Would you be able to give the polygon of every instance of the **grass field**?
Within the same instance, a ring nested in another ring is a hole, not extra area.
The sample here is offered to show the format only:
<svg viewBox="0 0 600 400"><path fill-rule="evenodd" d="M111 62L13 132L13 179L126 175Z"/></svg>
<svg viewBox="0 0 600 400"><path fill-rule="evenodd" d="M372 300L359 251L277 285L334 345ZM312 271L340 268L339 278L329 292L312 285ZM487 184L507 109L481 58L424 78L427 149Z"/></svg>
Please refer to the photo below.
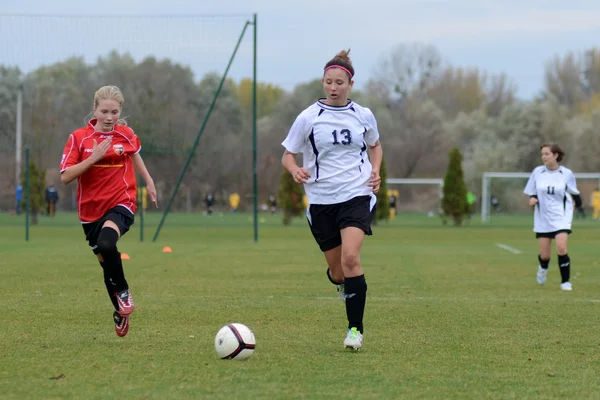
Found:
<svg viewBox="0 0 600 400"><path fill-rule="evenodd" d="M88 248L75 214L60 214L54 219L44 218L30 230L30 241L26 243L22 217L0 215L0 399L335 399L499 399L600 398L600 272L599 268L600 221L575 221L569 247L573 268L573 292L560 292L557 262L554 253L546 286L536 284L537 250L529 216L504 216L485 226L475 220L463 227L442 226L437 218L401 215L397 220L374 227L375 235L367 239L362 255L368 286L364 349L356 354L343 349L346 325L345 309L325 275L325 263L303 219L286 228L280 225L280 216L262 215L258 243L254 243L250 215L170 215L157 242L151 242L160 215L145 217L145 242L140 242L140 220L119 243L120 250L132 258L123 262L136 304L128 337L115 336L111 305L104 289L101 269ZM257 339L257 352L247 361L218 360L212 342L219 327L230 322L243 322L253 330ZM172 253L161 252L164 245L174 248Z"/></svg>

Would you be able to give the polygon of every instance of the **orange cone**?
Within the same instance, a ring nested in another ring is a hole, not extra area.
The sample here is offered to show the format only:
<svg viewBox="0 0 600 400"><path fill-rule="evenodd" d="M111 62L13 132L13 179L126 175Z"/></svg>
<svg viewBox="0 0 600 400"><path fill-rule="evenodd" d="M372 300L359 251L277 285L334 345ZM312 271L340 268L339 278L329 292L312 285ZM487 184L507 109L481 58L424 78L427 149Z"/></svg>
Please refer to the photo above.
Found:
<svg viewBox="0 0 600 400"><path fill-rule="evenodd" d="M121 253L121 259L124 260L129 260L130 258L130 256L129 255L125 253Z"/></svg>
<svg viewBox="0 0 600 400"><path fill-rule="evenodd" d="M172 252L172 248L168 246L166 246L163 248L163 252L166 253L170 253Z"/></svg>

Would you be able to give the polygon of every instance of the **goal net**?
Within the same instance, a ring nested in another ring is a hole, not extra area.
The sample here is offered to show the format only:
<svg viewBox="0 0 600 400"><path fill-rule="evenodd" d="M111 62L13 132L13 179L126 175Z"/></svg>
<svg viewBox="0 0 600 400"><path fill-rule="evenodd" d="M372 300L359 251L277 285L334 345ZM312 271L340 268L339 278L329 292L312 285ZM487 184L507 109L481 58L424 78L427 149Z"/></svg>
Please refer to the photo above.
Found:
<svg viewBox="0 0 600 400"><path fill-rule="evenodd" d="M60 189L58 209L74 210L75 185L63 187L60 183L58 167L62 151L70 133L90 119L94 93L102 85L120 86L125 98L122 115L142 140L142 155L155 181L159 197L164 203L170 196L221 79L235 50L239 47L208 125L173 204L174 211L198 211L203 209L203 200L210 187L218 200L227 198L218 194L236 186L236 190L252 192L252 174L239 173L236 181L223 184L224 164L241 171L251 171L252 138L248 113L228 105L237 102L230 100L247 94L239 91L243 79L252 79L254 54L251 34L240 35L254 15L192 16L75 16L11 15L2 14L0 18L0 152L0 166L6 172L0 175L0 210L14 207L15 187L19 169L23 170L24 154L20 161L16 149L16 124L17 94L22 87L22 151L29 147L32 161L46 173L47 184L53 184ZM238 141L235 147L227 144L233 136ZM239 187L249 181L249 188Z"/></svg>
<svg viewBox="0 0 600 400"><path fill-rule="evenodd" d="M425 213L438 215L443 195L443 179L433 178L388 178L386 181L388 191L393 190L397 190L396 201L396 209L398 213Z"/></svg>
<svg viewBox="0 0 600 400"><path fill-rule="evenodd" d="M484 172L482 176L481 201L481 218L482 222L490 222L492 215L499 215L529 212L528 201L523 193L526 183L532 172ZM600 184L600 173L574 173L582 198L584 206L589 205L588 200L593 190L598 188Z"/></svg>

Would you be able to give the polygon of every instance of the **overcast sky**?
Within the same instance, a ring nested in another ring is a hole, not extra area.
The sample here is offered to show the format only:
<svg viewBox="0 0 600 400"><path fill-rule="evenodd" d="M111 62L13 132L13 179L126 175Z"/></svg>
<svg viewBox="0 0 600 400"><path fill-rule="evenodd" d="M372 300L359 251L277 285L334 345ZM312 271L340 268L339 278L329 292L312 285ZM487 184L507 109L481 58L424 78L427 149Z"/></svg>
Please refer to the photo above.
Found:
<svg viewBox="0 0 600 400"><path fill-rule="evenodd" d="M398 44L420 42L436 46L446 62L456 66L478 67L491 73L505 73L514 79L521 97L528 98L542 90L545 63L555 56L600 45L600 1L564 0L309 0L296 1L276 0L108 0L92 1L70 0L0 0L0 63L17 65L27 72L43 64L53 63L72 55L81 55L91 62L113 48L130 51L138 60L149 54L190 65L198 77L209 71L222 72L245 22L256 12L258 16L258 80L277 84L289 90L297 84L320 77L323 66L339 49L351 47L358 88L371 76L378 61ZM251 35L246 36L230 74L235 79L251 75ZM80 18L15 18L13 14L32 14L46 16L88 16ZM173 15L169 19L133 18L138 16ZM208 15L217 17L191 18ZM223 18L225 14L237 16Z"/></svg>

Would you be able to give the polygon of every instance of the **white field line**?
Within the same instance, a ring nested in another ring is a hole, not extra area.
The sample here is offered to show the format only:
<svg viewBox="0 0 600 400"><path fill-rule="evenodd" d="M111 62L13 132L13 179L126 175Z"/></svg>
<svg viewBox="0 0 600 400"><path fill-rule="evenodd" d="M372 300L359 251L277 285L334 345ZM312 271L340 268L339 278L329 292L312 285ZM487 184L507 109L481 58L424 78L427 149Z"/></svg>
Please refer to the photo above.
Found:
<svg viewBox="0 0 600 400"><path fill-rule="evenodd" d="M275 299L291 299L314 300L337 300L341 302L340 298L336 296L317 296L313 297L293 296L269 296L266 298L270 300ZM367 300L386 301L396 301L407 300L399 297L375 297L367 296Z"/></svg>
<svg viewBox="0 0 600 400"><path fill-rule="evenodd" d="M519 250L504 244L500 243L496 243L496 246L503 249L508 251L514 254L520 254L523 253Z"/></svg>
<svg viewBox="0 0 600 400"><path fill-rule="evenodd" d="M453 299L445 299L437 297L424 297L420 296L403 298L399 297L382 297L368 296L367 294L367 301L396 301L409 302L417 300L422 301L438 301L442 300L446 301L450 301ZM462 301L469 300L489 302L502 302L506 303L515 302L536 302L540 300L536 298L513 298L509 297L507 298L457 298L454 300ZM265 297L268 300L275 300L279 299L292 300L329 300L340 301L339 297L329 296L280 296L273 295ZM600 299L581 298L579 299L571 299L571 301L580 302L600 303ZM564 302L566 299L562 296L558 296L553 299L546 299L543 301L559 301ZM206 297L210 298L211 296Z"/></svg>
<svg viewBox="0 0 600 400"><path fill-rule="evenodd" d="M522 303L539 302L539 298L505 297L455 297L417 296L402 297L386 296L371 296L367 295L367 303L370 301L395 302L402 302L409 303L417 301L442 301L446 302L453 301L469 301L489 303L497 303L501 302L505 303L524 302ZM242 296L243 301L272 300L300 300L305 301L318 300L341 302L338 296L304 296L282 295L271 295L269 296ZM600 298L571 298L575 293L565 293L556 289L556 297L544 299L544 302L553 302L551 301L563 302L567 301L589 303L600 303ZM37 291L32 293L21 293L21 296L50 296L65 296L65 293L44 293ZM211 300L220 299L231 299L231 296L213 295L206 295L204 296L192 296L197 299L207 299ZM153 298L156 296L147 293L138 295L144 298ZM164 295L160 298L166 297L173 298L178 296L172 295ZM237 298L238 302L241 299Z"/></svg>

